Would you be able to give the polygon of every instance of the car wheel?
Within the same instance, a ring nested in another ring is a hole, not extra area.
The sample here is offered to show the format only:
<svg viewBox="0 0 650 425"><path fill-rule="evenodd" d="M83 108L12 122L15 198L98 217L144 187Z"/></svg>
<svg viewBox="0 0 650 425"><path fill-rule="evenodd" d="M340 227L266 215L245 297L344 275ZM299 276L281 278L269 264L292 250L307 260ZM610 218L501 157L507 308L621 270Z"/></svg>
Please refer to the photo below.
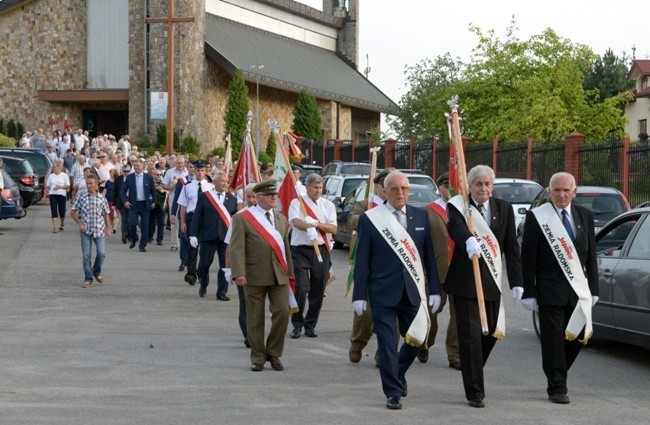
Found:
<svg viewBox="0 0 650 425"><path fill-rule="evenodd" d="M336 249L342 249L344 245L342 242L338 241L335 240L333 244L333 248Z"/></svg>
<svg viewBox="0 0 650 425"><path fill-rule="evenodd" d="M538 339L541 339L540 329L539 320L539 316L538 312L532 312L532 317L534 329Z"/></svg>

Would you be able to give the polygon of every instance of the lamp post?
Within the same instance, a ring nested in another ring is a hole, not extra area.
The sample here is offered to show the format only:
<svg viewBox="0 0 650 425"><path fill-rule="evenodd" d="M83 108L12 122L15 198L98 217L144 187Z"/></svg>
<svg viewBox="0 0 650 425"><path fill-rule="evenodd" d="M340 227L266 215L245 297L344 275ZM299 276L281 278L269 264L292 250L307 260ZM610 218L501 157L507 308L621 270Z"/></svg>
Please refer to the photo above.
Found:
<svg viewBox="0 0 650 425"><path fill-rule="evenodd" d="M257 64L255 65L251 65L251 70L255 71L256 77L255 75L256 85L256 112L255 116L256 138L255 143L256 141L256 151L257 159L259 159L260 145L260 135L259 118L260 114L259 109L259 82L260 76L259 72L265 67L261 64Z"/></svg>

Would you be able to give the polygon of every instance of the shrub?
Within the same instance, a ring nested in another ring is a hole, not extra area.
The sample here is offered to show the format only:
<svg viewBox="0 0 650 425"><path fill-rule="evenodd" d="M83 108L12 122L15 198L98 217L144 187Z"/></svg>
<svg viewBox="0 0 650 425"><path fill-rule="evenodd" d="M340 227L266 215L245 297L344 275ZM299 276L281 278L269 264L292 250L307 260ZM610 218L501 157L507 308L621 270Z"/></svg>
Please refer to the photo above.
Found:
<svg viewBox="0 0 650 425"><path fill-rule="evenodd" d="M10 119L7 126L7 136L12 138L15 139L16 139L16 126L14 121L12 120L14 119ZM22 134L19 136L22 137Z"/></svg>
<svg viewBox="0 0 650 425"><path fill-rule="evenodd" d="M16 142L13 138L0 134L0 147L16 147Z"/></svg>
<svg viewBox="0 0 650 425"><path fill-rule="evenodd" d="M18 139L22 138L22 137L25 132L25 131L24 127L22 123L18 122L16 125L16 137L14 138Z"/></svg>
<svg viewBox="0 0 650 425"><path fill-rule="evenodd" d="M5 134L4 131L4 120L0 118L0 134Z"/></svg>
<svg viewBox="0 0 650 425"><path fill-rule="evenodd" d="M225 148L223 147L218 147L214 149L209 153L210 156L214 156L225 157Z"/></svg>

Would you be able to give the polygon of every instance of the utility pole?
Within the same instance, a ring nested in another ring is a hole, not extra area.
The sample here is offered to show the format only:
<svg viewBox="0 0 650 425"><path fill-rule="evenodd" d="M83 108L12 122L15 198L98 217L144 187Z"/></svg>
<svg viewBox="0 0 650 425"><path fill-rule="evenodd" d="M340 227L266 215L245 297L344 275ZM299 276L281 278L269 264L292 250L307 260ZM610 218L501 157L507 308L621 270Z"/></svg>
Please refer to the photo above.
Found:
<svg viewBox="0 0 650 425"><path fill-rule="evenodd" d="M367 65L365 69L364 68L364 72L366 79L368 79L369 73L371 70L371 69L369 65L369 57L367 53L366 55Z"/></svg>

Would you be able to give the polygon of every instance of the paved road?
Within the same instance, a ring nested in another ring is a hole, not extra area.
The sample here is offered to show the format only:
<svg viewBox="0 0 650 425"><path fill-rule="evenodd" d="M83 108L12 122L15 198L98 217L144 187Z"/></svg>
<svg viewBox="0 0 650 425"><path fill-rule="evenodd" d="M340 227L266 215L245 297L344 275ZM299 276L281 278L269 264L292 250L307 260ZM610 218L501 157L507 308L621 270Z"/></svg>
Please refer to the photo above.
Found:
<svg viewBox="0 0 650 425"><path fill-rule="evenodd" d="M648 393L650 373L650 357L644 349L595 340L581 354L569 375L570 405L560 406L547 402L539 346L531 327L529 315L506 298L508 338L496 345L485 371L487 396L485 409L471 409L465 402L460 373L448 368L443 346L434 346L429 364L415 363L408 374L409 392L402 411L388 411L371 355L376 347L374 338L360 364L351 364L346 357L352 316L349 298L342 298L346 251L334 251L336 281L330 285L318 328L319 337L286 341L283 373L267 369L260 373L249 372L249 355L238 328L236 290L229 291L233 299L225 303L214 300L215 287L211 286L205 299L199 299L196 288L183 283L176 255L164 247L151 246L146 254L131 250L116 238L108 242L104 286L82 290L79 240L72 221L64 233L50 234L49 208L42 203L30 209L26 219L0 222L0 294L0 424L304 424L472 423L491 424L647 424L650 413Z"/></svg>

